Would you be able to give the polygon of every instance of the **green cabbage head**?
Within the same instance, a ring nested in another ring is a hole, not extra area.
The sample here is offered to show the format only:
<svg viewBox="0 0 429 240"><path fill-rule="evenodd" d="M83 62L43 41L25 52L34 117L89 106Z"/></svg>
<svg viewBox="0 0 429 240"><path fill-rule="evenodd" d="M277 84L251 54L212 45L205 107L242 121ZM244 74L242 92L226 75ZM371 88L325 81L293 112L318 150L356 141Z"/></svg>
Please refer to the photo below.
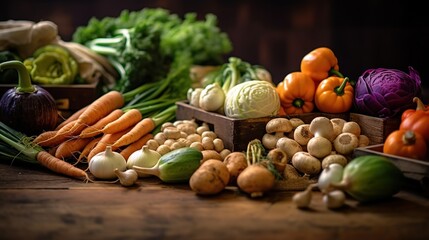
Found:
<svg viewBox="0 0 429 240"><path fill-rule="evenodd" d="M224 108L225 114L228 117L239 119L255 118L273 116L277 115L280 107L280 100L273 84L265 81L257 80L253 80L245 82L236 85L228 91L225 100Z"/></svg>

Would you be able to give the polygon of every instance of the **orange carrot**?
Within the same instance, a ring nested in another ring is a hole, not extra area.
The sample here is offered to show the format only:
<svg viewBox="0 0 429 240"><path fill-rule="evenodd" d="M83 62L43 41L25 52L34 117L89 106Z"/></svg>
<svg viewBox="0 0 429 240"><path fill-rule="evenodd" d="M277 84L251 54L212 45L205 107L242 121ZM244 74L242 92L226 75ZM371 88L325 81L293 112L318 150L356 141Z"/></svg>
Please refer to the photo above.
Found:
<svg viewBox="0 0 429 240"><path fill-rule="evenodd" d="M111 134L104 134L98 142L90 152L87 157L88 161L89 162L93 156L100 152L104 151L108 145L112 145L115 141L122 137L126 132L130 131L130 129L126 129L126 130L119 132ZM115 146L112 146L112 150L114 151L118 149L119 148Z"/></svg>
<svg viewBox="0 0 429 240"><path fill-rule="evenodd" d="M144 118L132 127L130 131L124 134L117 140L113 143L112 147L114 148L118 148L123 146L128 145L136 141L142 137L143 136L149 133L155 129L156 125L152 118Z"/></svg>
<svg viewBox="0 0 429 240"><path fill-rule="evenodd" d="M95 123L99 120L106 116L114 110L120 108L125 104L123 96L120 92L116 91L110 91L97 99L90 104L82 113L77 120L75 124L70 131L73 131L81 125L89 126Z"/></svg>
<svg viewBox="0 0 429 240"><path fill-rule="evenodd" d="M105 117L101 119L94 124L88 127L83 130L82 131L79 136L81 138L86 138L93 137L101 133L102 133L102 129L108 124L114 121L124 114L123 110L119 109L115 109L109 114Z"/></svg>
<svg viewBox="0 0 429 240"><path fill-rule="evenodd" d="M82 150L92 139L90 138L73 138L68 140L61 143L58 147L55 152L55 157L60 158L67 158L73 156L74 153Z"/></svg>
<svg viewBox="0 0 429 240"><path fill-rule="evenodd" d="M124 148L120 153L123 157L127 160L131 154L140 149L147 143L147 141L153 138L153 134L149 133L145 135L138 140Z"/></svg>
<svg viewBox="0 0 429 240"><path fill-rule="evenodd" d="M101 136L96 138L95 138L90 141L83 149L80 154L77 160L79 162L81 162L84 158L88 160L88 155L90 152L96 145L100 140L102 138Z"/></svg>
<svg viewBox="0 0 429 240"><path fill-rule="evenodd" d="M69 163L58 158L52 155L45 151L40 151L37 155L37 159L40 164L57 173L65 175L73 178L89 180L88 174L86 172L79 168L74 166Z"/></svg>
<svg viewBox="0 0 429 240"><path fill-rule="evenodd" d="M41 133L37 136L34 138L33 143L40 144L41 142L45 142L48 139L52 138L57 132L57 130L52 130L50 131L46 131ZM43 146L42 144L41 146Z"/></svg>
<svg viewBox="0 0 429 240"><path fill-rule="evenodd" d="M87 106L80 109L74 113L69 117L62 122L57 126L55 130L59 130L61 128L65 125L72 121L76 120L82 113L87 107Z"/></svg>
<svg viewBox="0 0 429 240"><path fill-rule="evenodd" d="M122 116L106 125L104 127L101 131L105 134L108 134L118 132L130 127L134 125L139 122L143 118L141 112L137 109L132 109L130 110L125 112Z"/></svg>
<svg viewBox="0 0 429 240"><path fill-rule="evenodd" d="M40 138L38 140L36 143L43 147L52 147L56 146L60 144L69 138L74 136L80 133L80 131L86 126L82 125L81 125L73 131L71 131L71 128L74 127L77 120L75 120L70 122L57 131L55 131L55 135L49 137L44 139Z"/></svg>
<svg viewBox="0 0 429 240"><path fill-rule="evenodd" d="M76 126L77 122L77 120L74 120L65 125L57 131L57 136L61 135L65 135L71 137L71 136L75 136L80 133L80 131L84 129L87 126L81 125L79 125L79 127L74 129L72 132L72 128Z"/></svg>

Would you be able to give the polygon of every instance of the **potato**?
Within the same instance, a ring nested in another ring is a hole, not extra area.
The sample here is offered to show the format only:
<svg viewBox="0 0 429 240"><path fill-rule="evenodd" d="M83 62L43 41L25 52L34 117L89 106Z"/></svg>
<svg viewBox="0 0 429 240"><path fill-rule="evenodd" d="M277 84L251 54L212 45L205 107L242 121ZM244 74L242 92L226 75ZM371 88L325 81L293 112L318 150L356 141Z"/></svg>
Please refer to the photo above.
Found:
<svg viewBox="0 0 429 240"><path fill-rule="evenodd" d="M201 162L205 162L207 160L212 159L216 159L220 161L222 161L223 160L221 156L217 151L213 150L205 150L201 151L201 152L203 156L202 160L201 161Z"/></svg>
<svg viewBox="0 0 429 240"><path fill-rule="evenodd" d="M242 171L248 166L246 156L243 152L231 152L233 153L228 154L223 161L227 168L230 174L230 179L229 184L232 185L236 185L236 182L237 178Z"/></svg>
<svg viewBox="0 0 429 240"><path fill-rule="evenodd" d="M229 172L226 166L223 162L216 159L208 159L202 163L200 167L194 172L189 181L190 186L192 190L198 194L203 195L212 195L220 193L224 189L228 183L230 178Z"/></svg>

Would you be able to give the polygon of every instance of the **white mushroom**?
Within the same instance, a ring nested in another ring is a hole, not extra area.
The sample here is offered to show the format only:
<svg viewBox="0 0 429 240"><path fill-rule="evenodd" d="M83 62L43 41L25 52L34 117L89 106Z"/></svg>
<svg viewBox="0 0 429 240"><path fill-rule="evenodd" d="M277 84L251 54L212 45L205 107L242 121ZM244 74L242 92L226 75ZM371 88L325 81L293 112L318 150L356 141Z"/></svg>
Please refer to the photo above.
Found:
<svg viewBox="0 0 429 240"><path fill-rule="evenodd" d="M293 136L294 140L298 142L299 144L303 146L307 145L308 141L315 136L313 134L310 130L309 127L311 125L307 124L301 124L303 125L299 125L294 131L294 135Z"/></svg>
<svg viewBox="0 0 429 240"><path fill-rule="evenodd" d="M288 133L292 131L293 127L291 123L288 119L284 118L275 118L266 123L266 135L265 133L262 139L262 143L266 149L274 149L278 140L279 139L285 136L285 133Z"/></svg>
<svg viewBox="0 0 429 240"><path fill-rule="evenodd" d="M358 147L359 143L359 139L358 138L355 134L349 133L342 133L336 137L333 143L334 145L335 150L339 153L345 155L352 153L355 148Z"/></svg>
<svg viewBox="0 0 429 240"><path fill-rule="evenodd" d="M310 131L315 135L313 136L318 136L326 138L330 141L331 141L335 138L333 125L330 120L326 117L321 116L313 119L310 123Z"/></svg>

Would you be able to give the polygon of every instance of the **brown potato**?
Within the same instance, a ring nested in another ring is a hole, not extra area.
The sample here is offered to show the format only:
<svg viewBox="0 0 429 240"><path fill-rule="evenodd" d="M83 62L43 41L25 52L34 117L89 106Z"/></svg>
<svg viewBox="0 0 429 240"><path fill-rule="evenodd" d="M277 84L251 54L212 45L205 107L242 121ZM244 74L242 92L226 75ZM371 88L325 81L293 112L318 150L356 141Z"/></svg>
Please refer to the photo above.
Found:
<svg viewBox="0 0 429 240"><path fill-rule="evenodd" d="M228 183L230 178L230 175L226 166L223 162L216 159L208 159L202 163L200 167L194 172L189 181L190 186L192 190L198 194L203 195L213 195L218 193L222 191Z"/></svg>
<svg viewBox="0 0 429 240"><path fill-rule="evenodd" d="M213 150L205 150L201 151L201 152L203 156L202 160L201 161L201 162L205 162L207 160L212 159L216 159L221 161L223 160L221 156L217 151Z"/></svg>
<svg viewBox="0 0 429 240"><path fill-rule="evenodd" d="M242 171L248 166L246 156L243 152L232 152L225 157L224 161L223 161L226 166L227 167L230 174L230 179L229 184L232 185L236 185L236 182L237 178Z"/></svg>

